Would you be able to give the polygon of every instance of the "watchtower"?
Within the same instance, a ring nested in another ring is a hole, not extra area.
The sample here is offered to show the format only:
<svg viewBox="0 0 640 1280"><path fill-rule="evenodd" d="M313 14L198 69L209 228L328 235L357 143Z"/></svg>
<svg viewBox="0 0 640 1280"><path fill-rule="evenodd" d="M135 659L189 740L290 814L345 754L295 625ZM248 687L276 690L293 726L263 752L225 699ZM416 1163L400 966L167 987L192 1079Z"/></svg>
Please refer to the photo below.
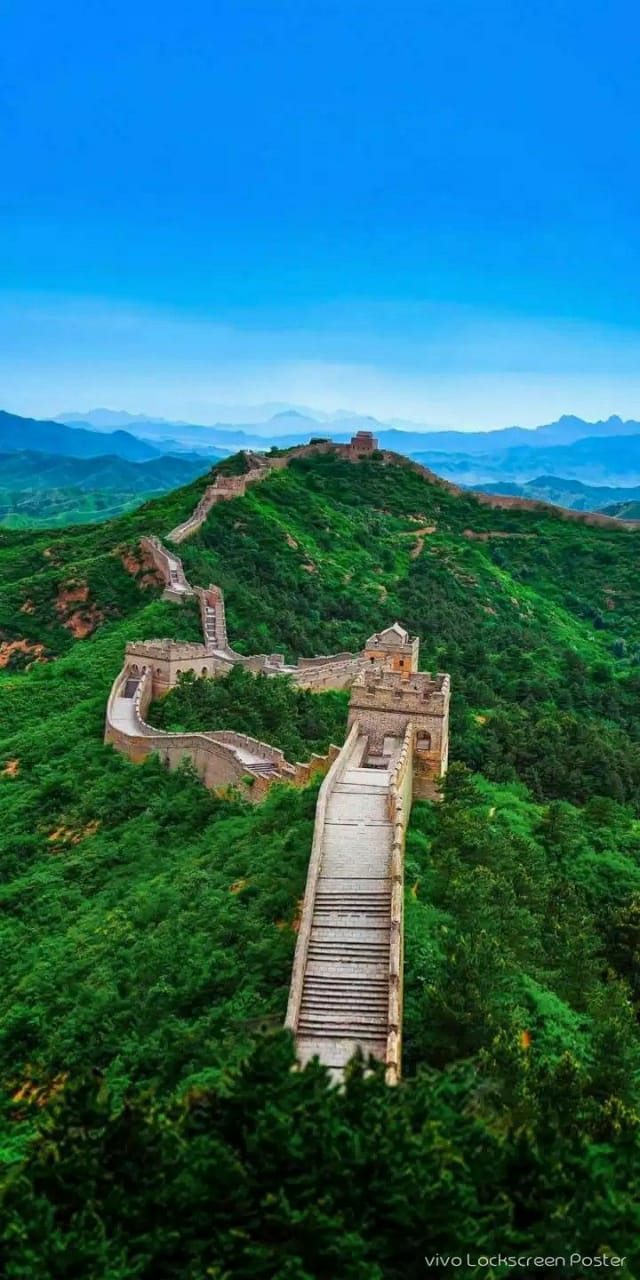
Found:
<svg viewBox="0 0 640 1280"><path fill-rule="evenodd" d="M363 454L372 453L378 449L378 441L370 431L358 431L351 439L349 446L349 452L353 455L359 456Z"/></svg>
<svg viewBox="0 0 640 1280"><path fill-rule="evenodd" d="M419 650L419 637L412 637L397 621L394 624L368 638L364 652L365 660L372 666L381 664L394 671L401 673L405 678L412 672L416 672L418 668Z"/></svg>
<svg viewBox="0 0 640 1280"><path fill-rule="evenodd" d="M368 755L378 759L392 755L403 738L409 723L413 728L413 779L415 797L425 799L438 799L436 779L446 773L448 762L448 739L450 688L450 676L443 673L433 675L416 671L406 672L378 666L364 669L353 684L350 702L348 727L357 722L361 730L368 738Z"/></svg>

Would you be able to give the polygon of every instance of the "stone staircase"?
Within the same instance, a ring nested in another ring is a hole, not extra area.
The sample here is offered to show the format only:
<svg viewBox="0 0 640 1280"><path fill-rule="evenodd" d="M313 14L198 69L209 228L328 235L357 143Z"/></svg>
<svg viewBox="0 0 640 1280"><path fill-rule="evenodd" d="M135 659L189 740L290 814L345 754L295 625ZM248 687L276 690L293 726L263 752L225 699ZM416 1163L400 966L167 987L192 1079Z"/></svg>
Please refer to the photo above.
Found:
<svg viewBox="0 0 640 1280"><path fill-rule="evenodd" d="M216 608L206 603L203 613L203 627L205 643L208 648L218 649L219 645L219 638L217 632Z"/></svg>
<svg viewBox="0 0 640 1280"><path fill-rule="evenodd" d="M256 761L251 764L252 772L260 774L264 776L269 776L278 775L280 772L276 763L271 761Z"/></svg>
<svg viewBox="0 0 640 1280"><path fill-rule="evenodd" d="M367 738L361 738L359 750L329 796L324 826L319 875L315 890L311 931L307 949L300 1005L295 1032L298 1058L302 1063L317 1055L338 1077L358 1048L366 1056L385 1060L388 1030L391 893L390 865L393 831L387 808L393 758L386 758L386 768L362 766Z"/></svg>

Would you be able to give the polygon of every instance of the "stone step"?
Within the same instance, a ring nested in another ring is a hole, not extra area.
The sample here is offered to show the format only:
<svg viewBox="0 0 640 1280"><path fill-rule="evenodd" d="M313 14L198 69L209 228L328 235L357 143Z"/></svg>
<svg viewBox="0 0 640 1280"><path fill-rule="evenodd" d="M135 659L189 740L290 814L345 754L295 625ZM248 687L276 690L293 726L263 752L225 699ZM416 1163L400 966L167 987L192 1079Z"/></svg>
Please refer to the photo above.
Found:
<svg viewBox="0 0 640 1280"><path fill-rule="evenodd" d="M310 982L305 982L303 997L303 1002L318 1004L323 1004L330 1000L335 1000L342 1005L354 1004L359 1007L386 1008L388 1003L388 987L381 976L373 983L363 983L326 981L315 979Z"/></svg>
<svg viewBox="0 0 640 1280"><path fill-rule="evenodd" d="M316 906L313 919L318 926L339 930L360 930L367 928L384 929L389 927L390 907L384 908L377 911L355 907L338 910Z"/></svg>
<svg viewBox="0 0 640 1280"><path fill-rule="evenodd" d="M383 1026L388 1016L388 999L374 1000L338 998L333 993L327 993L326 997L308 996L304 997L301 1004L301 1016L307 1017L327 1017L342 1021L354 1018L358 1020L362 1019L377 1025Z"/></svg>
<svg viewBox="0 0 640 1280"><path fill-rule="evenodd" d="M309 945L308 957L310 962L316 962L328 966L318 971L321 976L330 974L330 966L337 963L343 966L348 966L353 963L357 964L364 963L374 965L374 976L381 977L388 974L389 956L388 942L379 948L373 943L358 944L337 942L335 946L325 943L316 943L311 941Z"/></svg>
<svg viewBox="0 0 640 1280"><path fill-rule="evenodd" d="M343 972L348 972L350 966L370 965L371 975L377 978L389 976L389 953L387 948L380 951L365 948L347 950L346 948L330 949L318 949L311 944L308 953L309 966L314 968L314 972L320 976L328 976L332 971L333 966L339 966Z"/></svg>
<svg viewBox="0 0 640 1280"><path fill-rule="evenodd" d="M317 993L315 989L304 994L302 1001L302 1008L309 1010L353 1009L366 1011L385 1018L389 1003L385 992L379 993L374 996L364 996L360 994L351 996L343 991L336 991L327 986Z"/></svg>
<svg viewBox="0 0 640 1280"><path fill-rule="evenodd" d="M327 988L338 991L374 991L380 989L386 993L388 983L384 976L377 977L370 974L364 974L360 976L343 973L333 974L327 974L309 975L307 980L310 990L321 990Z"/></svg>
<svg viewBox="0 0 640 1280"><path fill-rule="evenodd" d="M377 770L373 771L362 767L357 768L350 768L346 770L342 778L342 782L355 783L359 783L365 786L374 786L382 792L384 792L388 789L389 779L384 777L383 773Z"/></svg>
<svg viewBox="0 0 640 1280"><path fill-rule="evenodd" d="M315 956L324 954L328 957L336 955L344 959L365 954L374 958L384 958L389 948L389 931L379 930L362 931L369 936L358 937L353 935L353 931L339 931L346 936L341 936L336 932L329 933L320 926L313 929L309 945L310 952Z"/></svg>
<svg viewBox="0 0 640 1280"><path fill-rule="evenodd" d="M377 890L369 891L363 887L361 891L342 892L318 890L315 902L316 908L322 905L337 907L343 906L347 908L354 905L359 907L384 908L390 902L390 893L381 893Z"/></svg>
<svg viewBox="0 0 640 1280"><path fill-rule="evenodd" d="M374 922L357 925L351 925L346 922L337 926L331 926L321 922L312 925L311 942L316 943L325 943L330 946L388 946L390 934L390 921L378 923Z"/></svg>
<svg viewBox="0 0 640 1280"><path fill-rule="evenodd" d="M323 915L322 923L327 924L327 916L336 917L336 927L340 927L354 916L356 920L353 927L359 927L361 921L370 920L374 923L389 923L390 901L388 900L379 904L357 902L349 903L332 901L316 903L313 917Z"/></svg>
<svg viewBox="0 0 640 1280"><path fill-rule="evenodd" d="M355 784L347 781L344 781L337 784L334 788L333 795L340 794L363 796L379 796L379 790L373 786L367 787L362 784Z"/></svg>
<svg viewBox="0 0 640 1280"><path fill-rule="evenodd" d="M365 824L355 822L351 824L328 822L325 827L323 850L329 851L347 848L354 852L385 848L392 842L392 833L391 824L387 821Z"/></svg>
<svg viewBox="0 0 640 1280"><path fill-rule="evenodd" d="M376 981L381 979L387 984L389 968L388 956L380 960L363 957L345 959L338 955L325 955L318 958L308 954L305 970L305 982L307 976L326 979L333 977L341 979Z"/></svg>
<svg viewBox="0 0 640 1280"><path fill-rule="evenodd" d="M345 888L337 890L333 889L327 891L324 887L324 881L322 876L319 881L319 886L316 896L316 906L321 902L350 904L354 903L363 904L369 903L373 906L383 905L389 901L390 897L389 889L382 891L376 888L367 888L368 882L360 882L357 890L349 890Z"/></svg>
<svg viewBox="0 0 640 1280"><path fill-rule="evenodd" d="M385 1019L378 1013L366 1014L360 1011L334 1009L330 1011L321 1010L316 1012L305 1010L303 1004L299 1019L299 1027L302 1032L308 1031L315 1032L324 1030L327 1034L340 1030L344 1034L352 1035L369 1036L376 1039L386 1034L387 1026Z"/></svg>
<svg viewBox="0 0 640 1280"><path fill-rule="evenodd" d="M357 1038L341 1035L306 1035L299 1037L297 1044L298 1056L303 1064L310 1061L313 1057L317 1057L329 1067L342 1073L345 1067L361 1046ZM386 1038L380 1037L374 1040L368 1038L366 1050L362 1046L365 1058L370 1055L383 1060L386 1050Z"/></svg>
<svg viewBox="0 0 640 1280"><path fill-rule="evenodd" d="M367 828L372 825L389 823L386 799L375 794L368 794L344 792L338 792L332 795L327 806L326 822L330 825L344 825L345 829L357 827Z"/></svg>
<svg viewBox="0 0 640 1280"><path fill-rule="evenodd" d="M318 894L338 892L343 893L360 893L363 882L360 877L331 877L321 874L318 883ZM367 893L377 893L384 894L388 899L390 895L390 884L389 879L383 876L376 879L370 879L365 882L366 886L362 890Z"/></svg>
<svg viewBox="0 0 640 1280"><path fill-rule="evenodd" d="M364 855L355 856L347 851L330 855L325 860L325 867L332 877L341 876L347 877L352 876L356 868L363 881L374 881L380 877L381 871L389 874L390 864L390 849L384 853L376 855Z"/></svg>
<svg viewBox="0 0 640 1280"><path fill-rule="evenodd" d="M368 1042L386 1045L386 1028L355 1019L351 1023L332 1020L305 1018L300 1017L299 1028L302 1034L308 1034L318 1037L326 1036L331 1038L337 1035L342 1035L364 1045Z"/></svg>

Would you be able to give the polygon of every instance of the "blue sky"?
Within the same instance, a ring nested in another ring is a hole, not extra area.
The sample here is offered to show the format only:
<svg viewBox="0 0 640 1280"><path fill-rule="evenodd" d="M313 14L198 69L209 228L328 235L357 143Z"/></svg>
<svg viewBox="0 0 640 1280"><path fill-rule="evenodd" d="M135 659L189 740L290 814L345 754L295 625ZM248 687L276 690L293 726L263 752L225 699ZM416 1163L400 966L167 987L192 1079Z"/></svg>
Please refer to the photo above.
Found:
<svg viewBox="0 0 640 1280"><path fill-rule="evenodd" d="M84 0L82 5L6 0L0 19L0 134L3 179L0 200L0 406L40 416L98 405L210 421L218 404L283 400L464 427L534 424L564 413L640 416L640 105L636 67L640 17L630 0L259 0L136 0Z"/></svg>

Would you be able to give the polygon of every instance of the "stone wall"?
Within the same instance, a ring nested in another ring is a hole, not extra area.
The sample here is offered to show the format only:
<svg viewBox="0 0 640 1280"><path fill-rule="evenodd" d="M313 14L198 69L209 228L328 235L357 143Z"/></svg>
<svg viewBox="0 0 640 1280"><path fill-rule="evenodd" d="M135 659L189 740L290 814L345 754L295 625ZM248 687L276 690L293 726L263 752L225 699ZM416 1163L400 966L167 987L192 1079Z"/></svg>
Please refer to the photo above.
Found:
<svg viewBox="0 0 640 1280"><path fill-rule="evenodd" d="M324 655L316 657L302 657L298 659L297 668L299 671L321 667L331 663L333 664L342 662L346 662L360 659L361 655L353 653L349 651L344 651L339 653L331 655Z"/></svg>
<svg viewBox="0 0 640 1280"><path fill-rule="evenodd" d="M388 796L388 815L393 827L393 836L391 856L391 925L390 936L388 1032L386 1058L386 1079L389 1084L397 1084L401 1073L402 1024L403 1014L404 924L404 865L406 832L412 805L414 729L411 723L406 727L402 748L394 769Z"/></svg>
<svg viewBox="0 0 640 1280"><path fill-rule="evenodd" d="M362 656L349 656L348 658L324 659L316 666L299 663L297 668L289 673L294 684L298 687L317 691L323 689L338 689L350 687L362 668Z"/></svg>
<svg viewBox="0 0 640 1280"><path fill-rule="evenodd" d="M285 1024L294 1034L297 1030L308 951L311 935L317 884L321 869L322 853L328 802L334 788L346 771L352 756L357 746L359 734L358 726L353 724L342 748L335 757L320 788L316 807L314 829L301 917L295 952Z"/></svg>
<svg viewBox="0 0 640 1280"><path fill-rule="evenodd" d="M268 466L261 464L255 466L242 476L217 475L214 483L206 488L191 515L167 535L167 540L174 543L180 543L193 534L204 522L211 508L219 501L230 500L244 495L248 486L264 478L268 473Z"/></svg>
<svg viewBox="0 0 640 1280"><path fill-rule="evenodd" d="M149 554L164 580L165 584L163 598L177 602L181 602L187 597L193 595L193 591L186 577L180 557L172 553L168 553L158 538L154 536L144 536L140 538L140 547Z"/></svg>
<svg viewBox="0 0 640 1280"><path fill-rule="evenodd" d="M282 751L268 744L247 735L231 730L216 730L214 735L217 742L232 748L237 748L250 751L264 761L276 765L280 772L293 775L296 768L288 763Z"/></svg>
<svg viewBox="0 0 640 1280"><path fill-rule="evenodd" d="M147 725L144 719L153 696L151 671L147 670L142 674L137 693L132 700L135 725L134 732L125 732L114 725L112 717L113 701L120 695L132 671L127 667L119 675L112 689L107 709L105 740L124 753L135 763L139 763L152 753L156 753L169 768L175 769L186 759L190 760L205 785L212 790L231 785L243 785L243 780L250 772L229 747L212 736L199 733L189 734L160 732Z"/></svg>
<svg viewBox="0 0 640 1280"><path fill-rule="evenodd" d="M215 731L211 733L171 733L155 730L146 719L151 702L158 694L155 667L142 663L143 653L138 652L139 662L127 663L114 682L107 705L104 739L137 764L155 751L170 768L175 768L186 758L190 759L205 786L213 789L233 785L240 787L251 801L259 802L274 782L285 781L298 786L305 786L317 773L325 773L339 753L338 746L331 746L325 756L313 753L309 761L290 764L280 749L233 730ZM113 713L115 702L122 694L130 680L138 680L137 691L127 703L130 710L130 725L126 728L118 727ZM259 763L253 764L242 758L248 753L258 758ZM157 647L152 643L139 649ZM260 765L269 767L265 773Z"/></svg>

